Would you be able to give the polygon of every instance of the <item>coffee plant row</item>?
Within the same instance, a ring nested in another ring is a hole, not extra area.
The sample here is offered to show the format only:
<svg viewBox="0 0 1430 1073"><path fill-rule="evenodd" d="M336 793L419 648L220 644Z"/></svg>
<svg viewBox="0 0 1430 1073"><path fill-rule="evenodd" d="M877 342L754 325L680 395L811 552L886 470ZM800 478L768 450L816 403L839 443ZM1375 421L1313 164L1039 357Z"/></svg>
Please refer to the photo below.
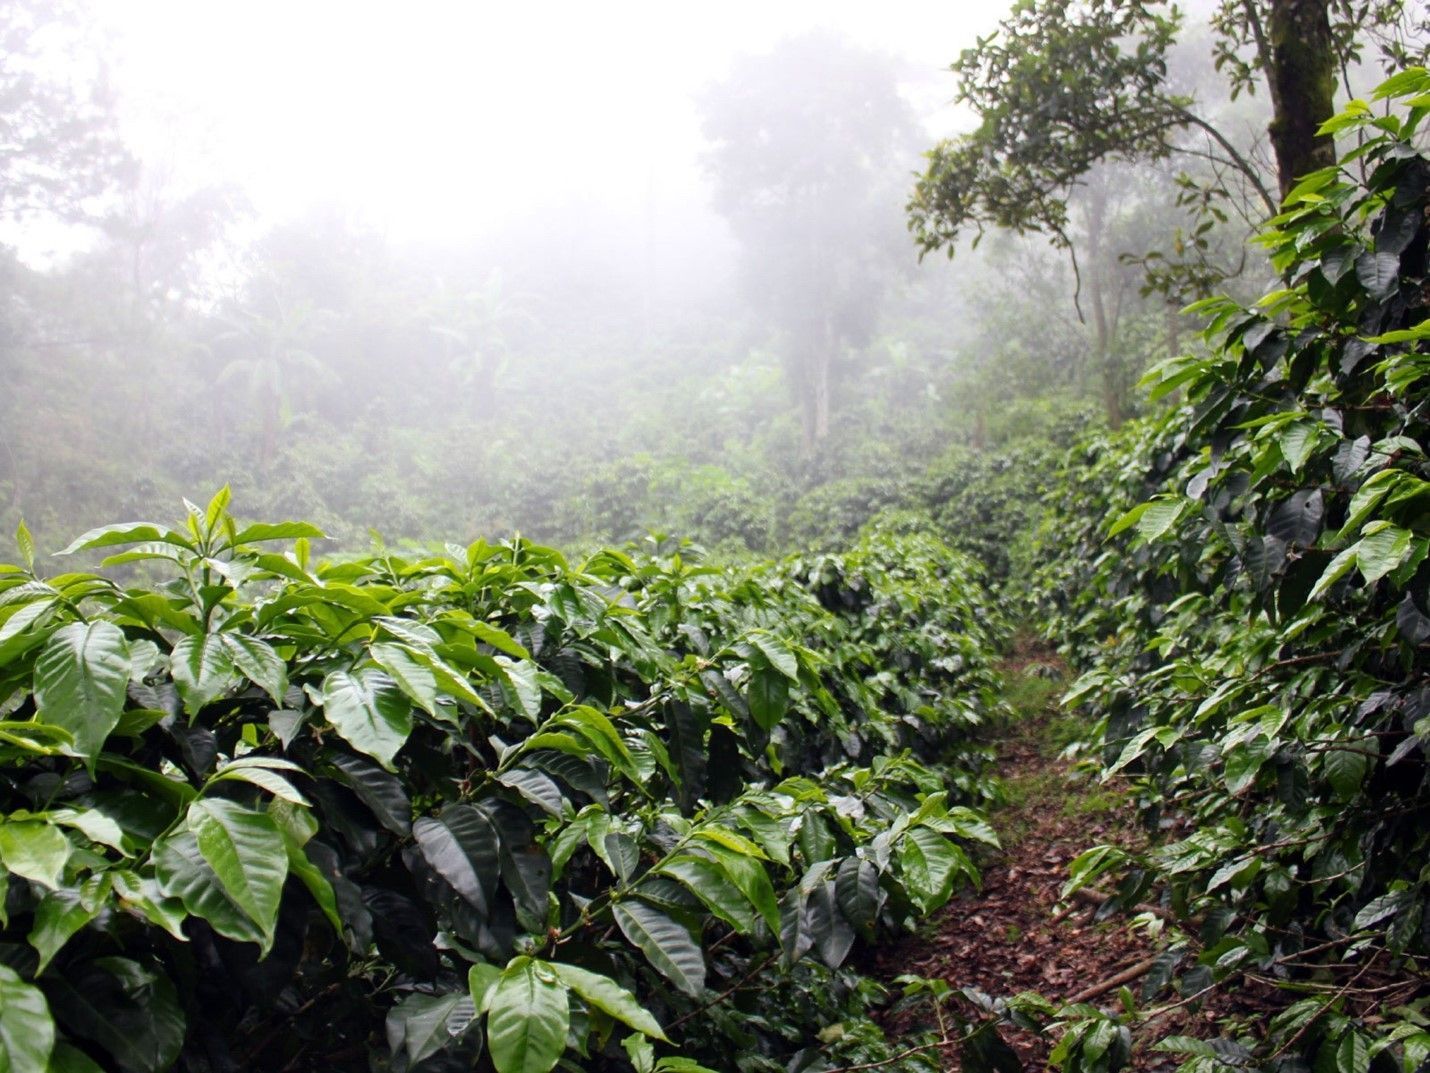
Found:
<svg viewBox="0 0 1430 1073"><path fill-rule="evenodd" d="M991 705L998 618L968 561L920 531L875 531L849 553L742 569L708 568L682 548L602 552L575 568L554 551L519 540L415 557L389 553L322 563L309 557L319 531L304 523L239 525L223 492L177 525L121 524L86 533L63 554L106 552L100 571L41 577L23 527L20 565L0 566L0 751L5 799L0 832L0 1068L19 1071L304 1069L544 1073L553 1068L655 1071L816 1069L839 1058L816 1034L858 1005L850 954L889 929L907 927L977 876L966 845L996 840L977 810L995 785L970 734Z"/></svg>
<svg viewBox="0 0 1430 1073"><path fill-rule="evenodd" d="M1209 320L1206 354L1170 359L1148 376L1154 398L1181 393L1182 405L1162 419L1091 441L1073 458L1045 546L1052 550L1039 583L1049 629L1084 673L1067 702L1098 717L1106 773L1130 778L1155 838L1146 854L1095 846L1075 862L1070 886L1103 885L1117 908L1155 902L1181 924L1180 939L1145 983L1146 1000L1173 984L1183 997L1254 986L1282 997L1274 1019L1229 1024L1220 1040L1161 1040L1193 1070L1265 1068L1340 1073L1424 1069L1430 1054L1430 658L1430 278L1430 162L1422 152L1430 75L1413 69L1327 124L1350 150L1338 166L1305 178L1261 236L1285 285L1248 309L1222 299L1197 306ZM1091 1009L1062 1042L1064 1069L1109 1069L1127 1060L1130 1017L1111 1022Z"/></svg>

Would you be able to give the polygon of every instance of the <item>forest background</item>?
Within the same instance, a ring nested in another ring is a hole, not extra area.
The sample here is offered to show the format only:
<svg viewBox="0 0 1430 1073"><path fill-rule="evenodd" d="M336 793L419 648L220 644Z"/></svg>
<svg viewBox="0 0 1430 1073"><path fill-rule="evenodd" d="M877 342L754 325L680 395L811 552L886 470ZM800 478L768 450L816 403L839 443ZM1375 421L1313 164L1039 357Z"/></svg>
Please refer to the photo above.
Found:
<svg viewBox="0 0 1430 1073"><path fill-rule="evenodd" d="M1175 128L1160 145L1109 153L1075 181L1065 225L1020 237L998 230L951 262L919 255L904 210L934 136L976 124L981 106L946 75L829 30L807 30L719 65L684 102L684 119L631 154L629 117L612 117L605 157L559 153L508 162L482 154L480 120L461 164L563 188L433 226L397 228L341 195L276 214L272 185L215 183L171 144L146 155L160 111L107 72L125 39L75 8L6 6L6 96L32 125L28 150L4 157L4 396L0 408L0 529L9 534L22 516L44 548L102 520L149 516L229 482L245 513L310 518L350 550L369 542L523 534L567 547L625 540L656 529L729 552L764 552L837 540L892 502L940 507L1022 458L1041 458L1098 419L1117 424L1143 406L1134 382L1149 364L1186 343L1197 322L1177 310L1215 288L1258 294L1270 270L1243 242L1266 206L1200 127ZM1274 173L1266 137L1267 99L1216 70L1218 34L1209 8L1181 15L1149 69L1164 96L1185 100L1265 177ZM608 196L612 158L645 159L645 189ZM1345 78L1374 81L1380 52L1362 42L1346 58ZM1031 508L1023 488L978 505L977 516ZM448 174L407 199L438 196L461 181ZM685 155L660 162L663 144Z"/></svg>

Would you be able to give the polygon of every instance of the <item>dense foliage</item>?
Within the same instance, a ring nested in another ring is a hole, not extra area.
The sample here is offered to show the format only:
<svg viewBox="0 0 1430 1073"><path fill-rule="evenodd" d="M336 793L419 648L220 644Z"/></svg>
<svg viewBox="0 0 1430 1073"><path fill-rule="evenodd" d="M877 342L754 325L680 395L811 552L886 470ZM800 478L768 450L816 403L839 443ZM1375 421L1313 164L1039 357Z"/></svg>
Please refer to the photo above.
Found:
<svg viewBox="0 0 1430 1073"><path fill-rule="evenodd" d="M1173 954L1151 978L1149 993L1175 979L1182 996L1255 982L1286 990L1285 1007L1268 1025L1227 1026L1221 1041L1163 1041L1200 1070L1264 1063L1272 1069L1419 1069L1430 1053L1424 994L1430 947L1427 744L1430 740L1430 563L1430 464L1427 256L1430 161L1415 148L1430 107L1430 75L1417 68L1390 80L1375 95L1399 106L1387 116L1358 101L1327 128L1359 143L1339 165L1303 179L1261 237L1285 285L1248 309L1222 299L1204 303L1209 353L1168 360L1147 377L1156 397L1182 392L1183 404L1163 418L1088 443L1074 462L1052 520L1042 587L1049 631L1085 673L1067 700L1099 718L1107 773L1131 778L1155 838L1145 855L1107 846L1092 848L1075 863L1071 886L1115 876L1114 905L1161 904L1184 928Z"/></svg>
<svg viewBox="0 0 1430 1073"><path fill-rule="evenodd" d="M0 853L7 874L0 962L0 1055L11 1070L312 1068L366 1070L377 1053L395 1070L493 1068L502 1073L543 1073L560 1062L588 1069L724 1069L769 1070L837 1063L842 1047L811 1047L816 1031L846 1016L864 1025L842 1049L882 1055L848 959L858 944L928 913L977 875L964 846L994 837L973 808L993 791L968 736L993 703L988 657L1000 629L971 563L914 526L876 530L850 552L739 570L704 567L686 546L600 552L578 567L529 541L318 562L308 556L318 530L304 523L238 525L223 492L176 527L141 522L101 528L75 541L67 554L113 549L101 572L38 577L28 533L18 535L25 563L0 568L0 757L6 794ZM134 569L161 579L150 585L116 580Z"/></svg>

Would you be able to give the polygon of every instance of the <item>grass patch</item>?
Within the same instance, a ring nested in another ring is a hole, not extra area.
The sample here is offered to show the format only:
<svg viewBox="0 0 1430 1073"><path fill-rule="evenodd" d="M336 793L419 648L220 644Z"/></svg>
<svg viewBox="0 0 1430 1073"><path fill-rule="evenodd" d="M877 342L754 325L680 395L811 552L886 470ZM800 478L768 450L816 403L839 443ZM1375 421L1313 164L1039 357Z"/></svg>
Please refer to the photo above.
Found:
<svg viewBox="0 0 1430 1073"><path fill-rule="evenodd" d="M1033 664L1028 669L1014 673L1007 678L1002 698L1013 711L1018 720L1038 717L1056 708L1058 699L1064 691L1063 676L1036 673L1043 665Z"/></svg>

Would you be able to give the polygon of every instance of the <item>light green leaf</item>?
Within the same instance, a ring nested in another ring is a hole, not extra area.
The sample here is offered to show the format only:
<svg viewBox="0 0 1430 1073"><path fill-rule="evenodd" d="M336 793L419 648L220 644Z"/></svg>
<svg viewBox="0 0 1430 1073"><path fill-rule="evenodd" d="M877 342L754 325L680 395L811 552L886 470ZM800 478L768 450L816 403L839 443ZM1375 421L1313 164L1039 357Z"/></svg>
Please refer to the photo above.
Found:
<svg viewBox="0 0 1430 1073"><path fill-rule="evenodd" d="M291 521L273 524L258 524L247 526L236 534L233 541L234 546L268 541L304 538L313 539L326 539L326 533L309 523Z"/></svg>
<svg viewBox="0 0 1430 1073"><path fill-rule="evenodd" d="M47 1069L55 1042L55 1026L44 994L37 987L25 982L10 966L0 964L0 1060L0 1068L15 1073L44 1073Z"/></svg>
<svg viewBox="0 0 1430 1073"><path fill-rule="evenodd" d="M435 715L437 680L430 667L422 662L416 653L401 644L379 643L370 647L371 658L384 669L411 700L430 715Z"/></svg>
<svg viewBox="0 0 1430 1073"><path fill-rule="evenodd" d="M281 833L273 819L267 813L253 811L227 799L203 798L189 806L186 825L195 838L201 854L227 895L258 927L264 936L264 950L271 942L288 867L288 856Z"/></svg>
<svg viewBox="0 0 1430 1073"><path fill-rule="evenodd" d="M532 721L539 720L541 712L541 690L537 678L535 665L527 661L513 661L501 655L496 660L502 671L504 684L509 696L514 699L518 708Z"/></svg>
<svg viewBox="0 0 1430 1073"><path fill-rule="evenodd" d="M151 523L134 522L108 525L89 530L57 554L68 555L84 550L126 544L142 543L151 541L175 544L190 550L195 550L194 544L178 532Z"/></svg>
<svg viewBox="0 0 1430 1073"><path fill-rule="evenodd" d="M488 996L487 1038L490 1054L497 1073L549 1073L565 1049L570 1014L567 990L554 977L540 973L536 964L526 957L517 957L505 969Z"/></svg>
<svg viewBox="0 0 1430 1073"><path fill-rule="evenodd" d="M391 770L393 759L412 731L412 704L388 674L370 668L354 672L340 671L329 674L323 682L322 697L326 718L349 744Z"/></svg>
<svg viewBox="0 0 1430 1073"><path fill-rule="evenodd" d="M1186 501L1179 499L1159 499L1151 502L1138 518L1136 524L1137 531L1141 537L1150 543L1159 539L1168 533L1177 523L1182 515Z"/></svg>
<svg viewBox="0 0 1430 1073"><path fill-rule="evenodd" d="M227 632L220 635L228 655L232 662L244 676L264 690L273 700L275 705L282 706L288 686L287 670L284 661L270 645L259 639L235 633Z"/></svg>
<svg viewBox="0 0 1430 1073"><path fill-rule="evenodd" d="M1373 583L1400 565L1411 553L1412 535L1410 531L1396 526L1387 524L1380 528L1368 527L1365 534L1356 546L1356 564L1367 584Z"/></svg>
<svg viewBox="0 0 1430 1073"><path fill-rule="evenodd" d="M129 680L131 663L127 642L119 628L105 621L65 625L53 634L37 658L34 673L34 691L39 721L66 729L73 736L75 753L91 763L120 719Z"/></svg>
<svg viewBox="0 0 1430 1073"><path fill-rule="evenodd" d="M768 660L771 665L792 682L798 682L798 665L797 658L786 643L780 638L766 632L756 632L749 635L749 640Z"/></svg>
<svg viewBox="0 0 1430 1073"><path fill-rule="evenodd" d="M479 640L508 655L520 660L531 661L531 656L528 650L514 639L505 631L491 624L478 620L467 620L460 623L461 628L471 634Z"/></svg>
<svg viewBox="0 0 1430 1073"><path fill-rule="evenodd" d="M36 558L35 545L31 534L22 518L17 527L15 535L16 544L27 570L33 572Z"/></svg>
<svg viewBox="0 0 1430 1073"><path fill-rule="evenodd" d="M1359 544L1355 544L1336 555L1327 566L1311 590L1308 599L1313 600L1317 599L1350 571L1356 562Z"/></svg>
<svg viewBox="0 0 1430 1073"><path fill-rule="evenodd" d="M662 1028L653 1016L638 1001L633 994L608 977L571 965L559 963L547 963L542 966L554 973L558 979L590 1005L644 1034L662 1040L667 1040Z"/></svg>
<svg viewBox="0 0 1430 1073"><path fill-rule="evenodd" d="M928 912L946 902L952 891L954 879L960 870L960 852L942 835L929 827L916 827L909 830L900 844L899 858L903 879L911 895L924 911Z"/></svg>
<svg viewBox="0 0 1430 1073"><path fill-rule="evenodd" d="M742 934L749 934L754 931L756 918L752 907L717 862L706 858L685 854L663 862L658 873L671 876L679 881L700 899L714 913Z"/></svg>
<svg viewBox="0 0 1430 1073"><path fill-rule="evenodd" d="M183 700L187 712L194 714L224 694L235 684L236 669L228 647L219 634L197 634L181 638L173 649L170 662L174 681Z"/></svg>
<svg viewBox="0 0 1430 1073"><path fill-rule="evenodd" d="M72 850L71 844L62 831L46 822L34 820L14 820L0 823L0 861L8 871L53 890L61 887L64 869Z"/></svg>
<svg viewBox="0 0 1430 1073"><path fill-rule="evenodd" d="M33 926L27 940L40 956L34 975L39 976L53 958L72 936L92 920L102 907L102 901L96 900L87 907L82 900L80 891L72 887L47 892L36 908Z"/></svg>

